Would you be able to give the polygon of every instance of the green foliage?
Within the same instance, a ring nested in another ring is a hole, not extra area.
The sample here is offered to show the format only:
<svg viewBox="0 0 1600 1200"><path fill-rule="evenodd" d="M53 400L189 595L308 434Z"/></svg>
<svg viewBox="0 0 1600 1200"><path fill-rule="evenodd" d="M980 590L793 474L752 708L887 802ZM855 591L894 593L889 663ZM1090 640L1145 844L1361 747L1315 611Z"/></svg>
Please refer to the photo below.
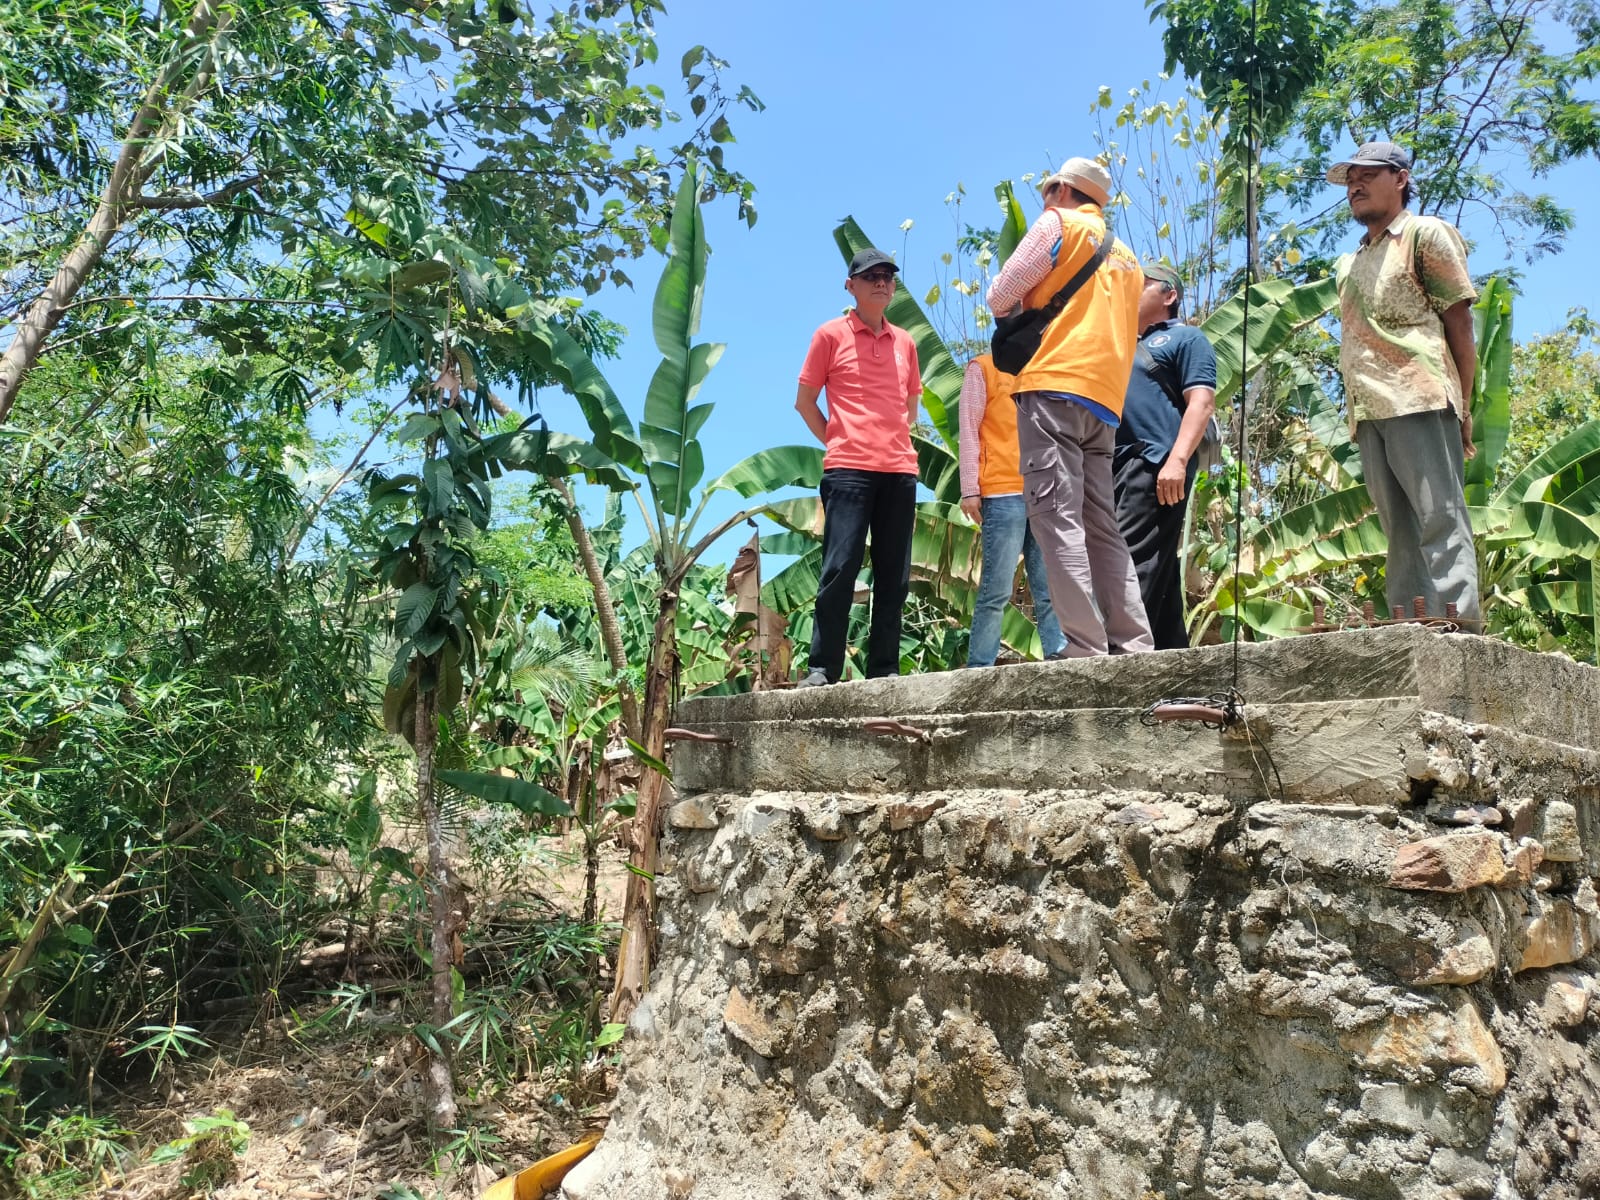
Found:
<svg viewBox="0 0 1600 1200"><path fill-rule="evenodd" d="M1152 22L1165 22L1162 38L1168 74L1181 64L1188 76L1201 84L1214 111L1228 116L1228 143L1245 150L1247 136L1258 142L1271 139L1286 128L1304 91L1320 81L1323 55L1329 31L1325 6L1294 0L1147 0Z"/></svg>
<svg viewBox="0 0 1600 1200"><path fill-rule="evenodd" d="M1583 82L1594 79L1597 63L1594 48L1600 23L1593 5L1544 0L1512 4L1499 0L1395 0L1336 5L1325 68L1297 114L1296 131L1309 153L1300 181L1290 193L1315 211L1326 206L1327 191L1320 181L1328 163L1356 143L1380 137L1406 145L1416 157L1417 210L1456 220L1469 203L1489 207L1501 229L1522 231L1532 253L1558 250L1572 227L1572 213L1550 196L1524 193L1507 185L1508 166L1519 166L1538 176L1556 164L1600 150L1600 103L1581 94ZM1570 42L1571 51L1553 51L1544 39Z"/></svg>
<svg viewBox="0 0 1600 1200"><path fill-rule="evenodd" d="M638 66L658 56L652 25L658 4L610 0L509 23L488 21L466 0L424 7L249 3L242 9L201 6L185 24L151 7L90 3L12 4L0 11L0 81L9 100L0 123L0 181L25 216L9 230L0 258L6 312L25 307L82 229L120 154L138 200L117 216L129 229L100 265L115 287L90 287L61 327L68 339L91 331L95 352L135 345L172 317L233 347L280 355L284 365L326 361L359 371L365 343L396 360L396 345L419 332L406 314L384 312L391 289L427 287L432 269L418 263L396 271L349 260L416 237L419 217L451 230L481 254L534 281L545 295L630 282L620 264L644 251L670 210L669 170L699 152L708 194L732 194L753 223L753 186L723 161L732 109L762 107L749 88L724 91L726 63L701 47L685 59L684 88L693 115L680 142L666 136L678 119L661 90L631 78ZM147 100L153 129L130 130L128 122ZM181 254L144 253L151 240L183 247ZM227 305L156 298L223 295Z"/></svg>
<svg viewBox="0 0 1600 1200"><path fill-rule="evenodd" d="M19 1194L30 1200L67 1200L84 1194L101 1180L103 1173L116 1170L131 1156L126 1144L133 1134L109 1118L74 1113L49 1115L42 1127L23 1138L20 1146L7 1152L0 1165L19 1186Z"/></svg>
<svg viewBox="0 0 1600 1200"><path fill-rule="evenodd" d="M126 380L107 379L92 358L52 357L30 380L32 395L52 397L32 429L0 431L0 826L10 831L0 846L0 994L17 1060L4 1082L27 1103L68 1095L95 1061L112 1077L187 1046L178 1032L129 1060L106 1054L110 1041L148 1041L140 1027L195 1028L200 1005L273 987L314 900L293 868L302 849L287 822L323 795L328 756L359 760L372 727L362 686L368 650L357 615L341 601L341 563L285 561L284 547L304 520L293 473L306 442L300 417L280 411L268 376L230 372L179 345L141 386L136 411L126 409ZM197 970L225 946L237 965L225 978L202 983Z"/></svg>
<svg viewBox="0 0 1600 1200"><path fill-rule="evenodd" d="M159 1164L180 1161L184 1164L180 1182L191 1191L209 1193L233 1178L237 1170L236 1160L247 1151L251 1134L249 1126L224 1107L211 1115L187 1120L183 1124L184 1134L156 1149L150 1156L150 1163Z"/></svg>

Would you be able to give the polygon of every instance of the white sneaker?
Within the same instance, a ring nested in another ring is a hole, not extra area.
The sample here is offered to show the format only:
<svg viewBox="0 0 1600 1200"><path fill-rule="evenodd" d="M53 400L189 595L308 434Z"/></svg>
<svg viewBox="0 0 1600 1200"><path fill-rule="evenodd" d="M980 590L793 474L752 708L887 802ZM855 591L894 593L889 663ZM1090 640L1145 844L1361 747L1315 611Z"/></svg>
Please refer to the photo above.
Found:
<svg viewBox="0 0 1600 1200"><path fill-rule="evenodd" d="M830 682L823 669L812 669L809 673L797 686L803 688L827 686Z"/></svg>

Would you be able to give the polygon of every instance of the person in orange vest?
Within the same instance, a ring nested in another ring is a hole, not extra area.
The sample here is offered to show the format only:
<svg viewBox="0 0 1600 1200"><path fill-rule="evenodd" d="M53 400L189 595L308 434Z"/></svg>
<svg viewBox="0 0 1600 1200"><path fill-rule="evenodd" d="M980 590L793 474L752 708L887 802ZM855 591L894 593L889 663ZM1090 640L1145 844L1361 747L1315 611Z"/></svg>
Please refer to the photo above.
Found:
<svg viewBox="0 0 1600 1200"><path fill-rule="evenodd" d="M968 362L959 401L961 506L964 515L982 527L982 563L980 584L969 636L968 667L993 666L999 653L1002 612L1012 593L1016 562L1021 554L1032 598L1042 652L1047 658L1059 655L1066 643L1052 607L1043 557L1028 525L1019 460L1015 403L1011 397L1013 378L1000 372L987 352Z"/></svg>
<svg viewBox="0 0 1600 1200"><path fill-rule="evenodd" d="M988 307L997 318L1044 307L1091 261L1104 240L1112 239L1105 258L1044 329L1040 345L1015 379L1018 435L1029 524L1043 551L1054 609L1068 643L1063 653L1068 658L1155 649L1130 552L1116 520L1112 470L1114 438L1133 366L1138 330L1138 299L1145 282L1138 258L1110 233L1103 210L1110 200L1111 178L1106 168L1089 158L1068 158L1042 185L1045 210L1015 249L987 292Z"/></svg>

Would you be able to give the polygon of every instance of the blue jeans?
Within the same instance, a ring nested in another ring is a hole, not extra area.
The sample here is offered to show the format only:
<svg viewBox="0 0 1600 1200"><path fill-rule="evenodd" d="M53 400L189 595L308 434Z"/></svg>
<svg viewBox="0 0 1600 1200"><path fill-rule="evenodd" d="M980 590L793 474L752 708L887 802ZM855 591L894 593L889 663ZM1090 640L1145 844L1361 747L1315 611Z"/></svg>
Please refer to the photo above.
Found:
<svg viewBox="0 0 1600 1200"><path fill-rule="evenodd" d="M971 628L967 667L993 666L1000 648L1002 612L1012 593L1017 558L1023 557L1043 654L1047 657L1065 648L1065 640L1051 602L1046 571L1041 552L1027 524L1025 497L1020 494L982 498L982 561L981 580Z"/></svg>

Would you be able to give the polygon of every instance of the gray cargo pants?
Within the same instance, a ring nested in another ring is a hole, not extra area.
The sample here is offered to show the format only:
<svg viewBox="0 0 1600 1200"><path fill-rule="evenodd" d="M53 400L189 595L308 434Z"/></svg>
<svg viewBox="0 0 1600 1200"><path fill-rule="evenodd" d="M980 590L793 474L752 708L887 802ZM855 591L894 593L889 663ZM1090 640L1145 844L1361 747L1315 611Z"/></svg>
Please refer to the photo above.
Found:
<svg viewBox="0 0 1600 1200"><path fill-rule="evenodd" d="M1132 558L1116 520L1112 466L1114 430L1082 404L1036 392L1017 393L1019 446L1030 530L1041 548L1048 576L1052 605L1067 640L1066 657L1154 650Z"/></svg>
<svg viewBox="0 0 1600 1200"><path fill-rule="evenodd" d="M1399 605L1411 617L1413 598L1422 596L1429 616L1444 616L1446 603L1454 603L1467 631L1480 632L1481 614L1476 554L1464 492L1464 462L1459 419L1451 408L1357 423L1356 431L1365 482L1388 541L1386 596L1391 609Z"/></svg>

